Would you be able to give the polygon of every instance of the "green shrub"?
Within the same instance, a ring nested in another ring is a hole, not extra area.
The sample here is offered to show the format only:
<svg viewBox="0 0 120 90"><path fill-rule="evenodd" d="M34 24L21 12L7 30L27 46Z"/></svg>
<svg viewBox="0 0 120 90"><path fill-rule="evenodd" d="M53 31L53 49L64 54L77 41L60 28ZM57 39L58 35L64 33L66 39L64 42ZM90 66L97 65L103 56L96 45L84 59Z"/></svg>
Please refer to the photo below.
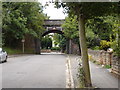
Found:
<svg viewBox="0 0 120 90"><path fill-rule="evenodd" d="M16 49L7 47L3 47L4 50L9 54L23 54L23 53L22 49ZM34 50L32 49L25 49L24 54L33 54L34 52Z"/></svg>
<svg viewBox="0 0 120 90"><path fill-rule="evenodd" d="M21 54L22 52L22 50L18 49L9 48L7 47L3 47L4 50L9 54Z"/></svg>
<svg viewBox="0 0 120 90"><path fill-rule="evenodd" d="M106 52L109 47L110 49L111 44L112 43L105 40L101 40L100 44L100 46L101 44L100 49L106 50Z"/></svg>
<svg viewBox="0 0 120 90"><path fill-rule="evenodd" d="M112 67L109 65L106 65L103 67L108 69Z"/></svg>
<svg viewBox="0 0 120 90"><path fill-rule="evenodd" d="M116 41L112 42L111 46L114 52L114 54L118 56L119 58L120 56L120 46L119 48L118 43L119 42Z"/></svg>
<svg viewBox="0 0 120 90"><path fill-rule="evenodd" d="M83 67L82 66L78 68L78 72L77 77L79 81L79 88L84 88L85 86L85 79L84 75L85 77Z"/></svg>
<svg viewBox="0 0 120 90"><path fill-rule="evenodd" d="M52 47L51 50L60 51L61 50L60 47Z"/></svg>
<svg viewBox="0 0 120 90"><path fill-rule="evenodd" d="M93 63L96 63L95 59L94 61L93 59Z"/></svg>
<svg viewBox="0 0 120 90"><path fill-rule="evenodd" d="M95 50L100 50L100 47L98 46L96 46L92 49Z"/></svg>

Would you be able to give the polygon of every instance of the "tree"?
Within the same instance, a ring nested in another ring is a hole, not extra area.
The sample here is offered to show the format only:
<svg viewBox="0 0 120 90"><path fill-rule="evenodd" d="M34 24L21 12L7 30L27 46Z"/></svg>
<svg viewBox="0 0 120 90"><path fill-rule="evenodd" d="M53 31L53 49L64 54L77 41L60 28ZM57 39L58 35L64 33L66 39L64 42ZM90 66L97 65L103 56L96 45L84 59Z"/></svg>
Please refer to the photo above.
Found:
<svg viewBox="0 0 120 90"><path fill-rule="evenodd" d="M44 30L43 23L44 25L44 20L46 17L47 16L43 14L42 9L43 8L40 3L33 2L29 3L26 3L22 6L27 9L23 9L23 14L24 12L25 18L26 16L28 20L27 21L27 27L29 30L29 34L33 35L34 36L35 48L35 53L37 54L41 54L40 50L41 44L42 33L43 33L45 29Z"/></svg>
<svg viewBox="0 0 120 90"><path fill-rule="evenodd" d="M119 28L118 30L119 22L119 17L116 15L110 16L112 15L108 16L97 17L93 19L89 19L86 24L86 34L88 47L94 49L102 49L107 50L108 48L112 48L114 50L114 54L118 56L119 54L118 55L119 50L118 45L118 34ZM103 43L104 41L104 45Z"/></svg>
<svg viewBox="0 0 120 90"><path fill-rule="evenodd" d="M41 38L41 35L39 34L42 34L44 30L43 26L44 22L44 19L47 17L43 14L42 10L43 12L42 8L43 8L40 3L35 2L32 2L28 3L23 3L22 7L24 7L20 10L22 10L25 17L27 17L27 28L29 29L29 33L38 38Z"/></svg>
<svg viewBox="0 0 120 90"><path fill-rule="evenodd" d="M102 2L78 2L80 3L76 2L68 2L64 3L64 2L62 3L57 3L58 8L59 7L63 6L61 7L65 8L67 13L77 15L79 27L79 31L80 45L81 49L82 61L83 69L85 77L85 86L88 87L92 86L90 75L90 70L89 68L88 55L86 42L85 29L85 24L88 19L94 18L96 17L108 15L116 13L116 11L117 3L109 2L110 3L106 2L108 3Z"/></svg>
<svg viewBox="0 0 120 90"><path fill-rule="evenodd" d="M2 28L3 32L3 38L5 42L4 42L6 46L11 47L18 47L18 46L21 41L21 39L24 39L26 35L30 35L35 38L35 46L36 50L41 51L40 50L40 41L42 34L44 31L44 26L43 28L44 20L47 17L43 14L42 10L43 8L41 4L37 2L28 2L30 3L26 2L3 2L3 24ZM38 49L39 47L39 50Z"/></svg>
<svg viewBox="0 0 120 90"><path fill-rule="evenodd" d="M55 33L53 36L53 40L55 41L54 44L59 45L59 49L60 48L62 52L65 52L66 48L66 37L64 35L58 34Z"/></svg>
<svg viewBox="0 0 120 90"><path fill-rule="evenodd" d="M79 37L78 31L79 33L78 27L77 16L68 16L70 17L66 17L64 24L63 23L62 27L64 30L63 29L64 35L65 37L71 39L75 39L73 38Z"/></svg>
<svg viewBox="0 0 120 90"><path fill-rule="evenodd" d="M52 39L48 36L50 35L44 37L44 39L43 37L41 41L42 45L41 44L42 49L50 49L52 46Z"/></svg>
<svg viewBox="0 0 120 90"><path fill-rule="evenodd" d="M53 38L55 46L60 44L61 38L62 40L62 35L55 33L53 34Z"/></svg>
<svg viewBox="0 0 120 90"><path fill-rule="evenodd" d="M106 42L111 42L115 40L114 30L115 18L114 19L112 18L116 16L109 16L105 17L107 16L103 16L101 17L97 17L93 19L89 19L86 23L85 27L86 29L86 34L88 47L94 49L100 49L99 46L100 48L100 44L101 40L106 40Z"/></svg>
<svg viewBox="0 0 120 90"><path fill-rule="evenodd" d="M16 41L24 37L22 36L29 30L25 27L27 26L25 25L27 20L23 15L20 9L16 9L21 7L18 6L18 3L14 3L6 2L7 3L3 3L3 23L2 27L3 37L5 40L5 45L7 45L11 47L15 47L14 45L16 45L16 44L15 42L13 46L13 44L12 42Z"/></svg>
<svg viewBox="0 0 120 90"><path fill-rule="evenodd" d="M99 39L110 41L110 37L113 33L112 28L112 24L106 20L111 18L103 17L98 17L93 19L88 20L88 22L86 24L87 28L86 26L87 29L91 29L96 36L98 36L98 38L101 38Z"/></svg>
<svg viewBox="0 0 120 90"><path fill-rule="evenodd" d="M69 43L67 47L67 48L69 52L66 52L70 54L72 53L71 49L72 50L71 46L72 48L71 43L73 40L74 42L74 43L78 44L79 47L79 39L78 41L79 37L79 33L78 26L77 16L71 15L65 18L65 22L63 23L62 27L64 30L63 29L64 35L68 41L66 42ZM79 49L79 51L80 51L80 50Z"/></svg>

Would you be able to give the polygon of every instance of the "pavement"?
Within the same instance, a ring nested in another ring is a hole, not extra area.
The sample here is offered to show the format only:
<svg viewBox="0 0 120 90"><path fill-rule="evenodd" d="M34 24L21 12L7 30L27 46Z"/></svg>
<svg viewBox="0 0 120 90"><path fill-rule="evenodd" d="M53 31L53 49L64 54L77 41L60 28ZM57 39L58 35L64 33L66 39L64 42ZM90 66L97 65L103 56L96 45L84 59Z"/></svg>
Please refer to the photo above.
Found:
<svg viewBox="0 0 120 90"><path fill-rule="evenodd" d="M66 55L59 53L51 53L53 54L47 53L42 53L42 55L34 55L20 56L8 58L8 62L2 64L2 88L65 88L66 86ZM1 66L0 68L1 70Z"/></svg>
<svg viewBox="0 0 120 90"><path fill-rule="evenodd" d="M91 66L90 70L91 68L91 74L93 85L97 87L104 88L120 88L119 85L120 87L119 83L120 85L120 79L119 79L109 71L110 70L102 67L102 66L94 64L95 63L90 62L90 68Z"/></svg>
<svg viewBox="0 0 120 90"><path fill-rule="evenodd" d="M90 64L91 78L93 87L102 88L118 88L118 86L120 86L120 85L117 84L120 84L119 81L120 83L120 79L119 79L116 77L111 73L110 73L108 69L106 69L99 65L97 65L91 62L88 63ZM79 82L77 76L79 64L78 59L79 61L80 56L76 55L69 55L71 61L72 73L75 87L78 87L79 86Z"/></svg>
<svg viewBox="0 0 120 90"><path fill-rule="evenodd" d="M79 65L78 59L79 57L75 55L68 55L71 65L71 71L74 85L74 88L78 88L79 86L79 81L77 77Z"/></svg>

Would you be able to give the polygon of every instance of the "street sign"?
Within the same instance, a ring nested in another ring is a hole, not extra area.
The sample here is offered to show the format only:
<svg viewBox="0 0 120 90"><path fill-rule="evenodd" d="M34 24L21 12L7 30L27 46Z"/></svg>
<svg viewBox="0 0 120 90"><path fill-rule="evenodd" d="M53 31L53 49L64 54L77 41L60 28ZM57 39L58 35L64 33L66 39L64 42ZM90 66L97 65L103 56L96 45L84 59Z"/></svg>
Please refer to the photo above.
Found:
<svg viewBox="0 0 120 90"><path fill-rule="evenodd" d="M25 39L22 39L21 42L24 43L25 41Z"/></svg>
<svg viewBox="0 0 120 90"><path fill-rule="evenodd" d="M24 52L24 45L25 39L23 39L21 40L22 44L23 54Z"/></svg>

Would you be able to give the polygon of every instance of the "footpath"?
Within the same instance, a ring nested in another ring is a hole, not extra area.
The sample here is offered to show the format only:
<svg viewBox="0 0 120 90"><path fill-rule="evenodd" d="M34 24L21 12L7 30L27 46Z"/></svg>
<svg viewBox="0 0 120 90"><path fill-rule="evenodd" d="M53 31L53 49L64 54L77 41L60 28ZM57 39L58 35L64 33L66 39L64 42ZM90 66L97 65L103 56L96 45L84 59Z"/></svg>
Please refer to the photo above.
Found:
<svg viewBox="0 0 120 90"><path fill-rule="evenodd" d="M93 87L100 88L120 88L119 85L120 87L120 79L119 79L116 77L111 73L110 73L108 69L101 67L103 66L97 65L95 64L90 61L89 64L90 64L91 78L92 83ZM74 85L74 88L78 88L79 84L78 78L77 77L79 65L78 61L80 60L80 56L76 55L69 55L69 57L71 64L71 68Z"/></svg>

